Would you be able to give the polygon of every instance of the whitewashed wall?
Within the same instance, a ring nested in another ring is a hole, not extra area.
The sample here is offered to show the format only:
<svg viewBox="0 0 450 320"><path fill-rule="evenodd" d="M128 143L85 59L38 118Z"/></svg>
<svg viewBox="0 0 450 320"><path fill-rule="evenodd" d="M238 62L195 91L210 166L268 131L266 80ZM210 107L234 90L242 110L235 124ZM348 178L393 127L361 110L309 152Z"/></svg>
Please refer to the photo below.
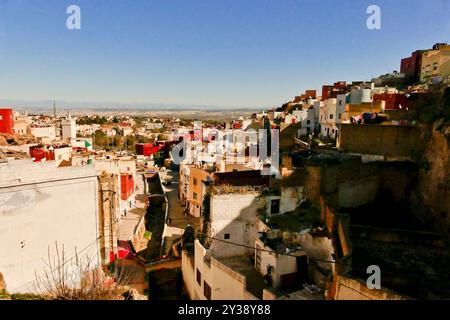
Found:
<svg viewBox="0 0 450 320"><path fill-rule="evenodd" d="M39 275L43 274L45 264L48 260L48 249L55 255L55 243L64 248L67 259L74 256L75 248L79 251L85 249L80 255L83 259L87 255L91 258L94 265L98 265L98 234L97 219L98 213L97 180L93 166L56 168L55 161L38 163L34 163L30 161L16 160L6 164L0 164L0 271L4 276L8 291L13 292L33 291L34 286L32 282L36 279L35 272Z"/></svg>

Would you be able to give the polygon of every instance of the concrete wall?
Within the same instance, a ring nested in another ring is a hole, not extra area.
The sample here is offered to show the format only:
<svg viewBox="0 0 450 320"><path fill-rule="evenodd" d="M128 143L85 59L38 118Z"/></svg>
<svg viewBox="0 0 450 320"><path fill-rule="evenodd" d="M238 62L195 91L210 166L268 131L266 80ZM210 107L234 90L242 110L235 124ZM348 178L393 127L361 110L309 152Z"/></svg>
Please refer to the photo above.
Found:
<svg viewBox="0 0 450 320"><path fill-rule="evenodd" d="M61 125L62 127L62 136L63 140L72 139L72 138L76 138L76 123L75 119L66 119L68 120L63 120Z"/></svg>
<svg viewBox="0 0 450 320"><path fill-rule="evenodd" d="M119 194L121 194L120 181L120 173L127 173L132 175L135 182L136 183L137 176L136 163L135 159L128 157L123 158L109 159L95 159L94 164L96 172L100 175L103 171L104 172L117 175L118 182L119 186ZM136 194L134 191L133 193L128 199L124 200L120 199L120 212L122 215L126 209L128 211L134 208L133 206L136 202L135 198Z"/></svg>
<svg viewBox="0 0 450 320"><path fill-rule="evenodd" d="M188 256L186 252L187 251L182 251L181 261L182 263L182 274L185 287L184 288L188 296L191 300L196 300L195 297L195 286L197 285L195 277L195 267L194 256Z"/></svg>
<svg viewBox="0 0 450 320"><path fill-rule="evenodd" d="M375 198L378 188L378 180L376 176L363 179L344 182L338 185L338 205L345 208L356 207L373 202Z"/></svg>
<svg viewBox="0 0 450 320"><path fill-rule="evenodd" d="M352 278L348 276L339 275L338 277L336 274L336 290L334 298L336 300L408 300L409 298L401 295L392 291L385 289L369 289L364 281L360 279Z"/></svg>
<svg viewBox="0 0 450 320"><path fill-rule="evenodd" d="M303 197L303 186L296 186L294 187L289 187L281 188L280 213L284 213L292 211L296 209L300 203L300 201Z"/></svg>
<svg viewBox="0 0 450 320"><path fill-rule="evenodd" d="M229 234L229 239L226 241L241 243L253 247L257 236L258 209L263 208L266 204L265 199L259 199L259 192L244 194L238 193L234 194L212 195L210 205L211 225L212 231L214 236L220 239L224 239L225 234ZM236 246L221 242L213 241L211 249L216 257L227 257L252 253L247 249L242 247Z"/></svg>
<svg viewBox="0 0 450 320"><path fill-rule="evenodd" d="M341 150L347 151L353 153L382 155L386 157L413 158L420 152L421 146L420 132L418 128L409 126L372 125L341 124L341 128L337 146Z"/></svg>
<svg viewBox="0 0 450 320"><path fill-rule="evenodd" d="M67 147L65 148L58 148L54 149L55 159L55 160L58 166L63 161L70 161L72 153L72 149L71 147Z"/></svg>
<svg viewBox="0 0 450 320"><path fill-rule="evenodd" d="M90 256L93 266L99 263L97 239L98 235L97 218L98 211L97 184L94 168L90 166L57 168L54 161L50 162L34 163L30 161L15 160L0 166L0 271L4 276L8 291L15 292L32 291L35 278L35 271L39 275L44 273L45 262L48 257L48 248L54 256L56 242L60 248L64 246L66 257L73 257L76 247L78 251L87 248L81 254Z"/></svg>
<svg viewBox="0 0 450 320"><path fill-rule="evenodd" d="M286 231L281 234L284 242L294 246L301 246L302 249L310 259L317 260L330 261L334 260L332 255L334 252L333 244L331 238L324 236L317 236L313 235L308 232L286 232ZM267 263L271 264L273 266L277 266L281 267L278 271L279 276L280 275L293 272L295 272L296 268L294 270L294 261L285 261L281 260L275 263L276 258L268 253L262 253L261 258L261 273L265 275L265 267ZM325 278L323 274L314 269L315 270L310 270L310 275L316 284L325 284ZM333 271L334 265L326 262L322 262L318 261L317 264L322 270ZM258 225L258 232L267 232L271 229L263 222L259 220ZM255 242L262 248L262 243L258 240Z"/></svg>
<svg viewBox="0 0 450 320"><path fill-rule="evenodd" d="M53 126L43 127L32 127L31 130L31 134L36 137L39 138L46 138L55 139L56 137L56 131L54 126L52 125Z"/></svg>
<svg viewBox="0 0 450 320"><path fill-rule="evenodd" d="M262 275L266 275L267 271L267 267L270 265L272 268L271 274L272 282L272 287L277 290L281 285L281 276L297 272L297 262L296 257L284 255L278 255L273 252L263 251L259 251L261 259L260 266L259 270ZM268 250L272 250L271 248L264 246L261 240L256 240L256 245L261 249Z"/></svg>
<svg viewBox="0 0 450 320"><path fill-rule="evenodd" d="M206 300L204 293L204 281L211 287L211 300L255 300L256 298L247 291L245 286L246 280L245 276L233 270L216 259L210 256L211 252L203 247L197 239L194 245L194 257L188 257L184 251L182 257L182 268L183 278L188 294L192 300ZM197 281L197 269L201 275L201 280L200 285Z"/></svg>

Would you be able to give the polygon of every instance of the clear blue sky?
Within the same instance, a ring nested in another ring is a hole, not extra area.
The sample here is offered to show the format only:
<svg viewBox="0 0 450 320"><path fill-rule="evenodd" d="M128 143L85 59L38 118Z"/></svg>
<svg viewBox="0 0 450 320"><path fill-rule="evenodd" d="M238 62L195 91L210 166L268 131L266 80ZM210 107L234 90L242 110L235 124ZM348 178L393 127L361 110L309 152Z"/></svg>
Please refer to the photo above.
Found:
<svg viewBox="0 0 450 320"><path fill-rule="evenodd" d="M431 47L436 42L450 42L450 0L340 0L131 0L0 0L0 98L25 100L108 101L135 103L195 104L249 107L278 105L289 100L306 88L319 89L322 84L340 80L364 80L399 68L400 60L416 49ZM366 8L370 3L381 6L382 29L371 31L366 28ZM66 9L71 3L81 6L82 29L73 31L66 29Z"/></svg>

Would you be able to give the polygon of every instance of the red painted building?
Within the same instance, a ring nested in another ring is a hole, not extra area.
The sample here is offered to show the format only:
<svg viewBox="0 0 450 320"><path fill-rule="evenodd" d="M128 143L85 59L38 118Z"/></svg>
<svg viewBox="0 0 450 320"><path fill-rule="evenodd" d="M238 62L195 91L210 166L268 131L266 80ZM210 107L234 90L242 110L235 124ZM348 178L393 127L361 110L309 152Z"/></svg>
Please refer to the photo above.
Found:
<svg viewBox="0 0 450 320"><path fill-rule="evenodd" d="M162 147L161 145L155 146L154 144L150 143L139 143L141 144L136 144L136 151L137 155L150 156L160 151Z"/></svg>
<svg viewBox="0 0 450 320"><path fill-rule="evenodd" d="M405 94L394 93L394 94L383 93L381 94L374 94L373 97L373 101L376 102L385 101L385 109L388 110L396 110L400 109L400 106L404 109L408 108L409 106L408 100Z"/></svg>
<svg viewBox="0 0 450 320"><path fill-rule="evenodd" d="M317 91L315 90L306 90L305 93L306 98L308 99L310 98L315 99L316 97Z"/></svg>
<svg viewBox="0 0 450 320"><path fill-rule="evenodd" d="M121 199L123 200L127 200L134 192L134 180L132 175L130 174L121 174Z"/></svg>
<svg viewBox="0 0 450 320"><path fill-rule="evenodd" d="M331 85L323 85L322 88L322 100L326 100L330 98L331 94L332 91L334 87Z"/></svg>
<svg viewBox="0 0 450 320"><path fill-rule="evenodd" d="M47 161L55 160L55 155L54 150L48 150L42 147L36 146L34 147L30 147L30 156L35 159L32 161L36 162L40 162L45 159Z"/></svg>
<svg viewBox="0 0 450 320"><path fill-rule="evenodd" d="M13 130L14 126L13 113L12 109L0 109L0 133L14 134L13 133L15 132Z"/></svg>
<svg viewBox="0 0 450 320"><path fill-rule="evenodd" d="M425 50L418 50L414 52L413 52L411 56L406 58L402 59L401 60L400 72L405 74L406 79L415 81L419 79L419 76L421 68L421 59L422 55Z"/></svg>

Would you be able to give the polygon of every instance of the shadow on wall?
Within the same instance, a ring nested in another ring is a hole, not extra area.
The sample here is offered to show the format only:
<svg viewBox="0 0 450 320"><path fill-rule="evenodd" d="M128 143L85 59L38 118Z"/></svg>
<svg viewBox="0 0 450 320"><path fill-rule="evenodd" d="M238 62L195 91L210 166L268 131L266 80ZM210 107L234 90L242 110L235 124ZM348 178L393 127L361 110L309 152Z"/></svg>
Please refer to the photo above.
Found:
<svg viewBox="0 0 450 320"><path fill-rule="evenodd" d="M296 291L303 288L301 279L295 284L290 284L289 288L279 284L276 289L271 287L270 275L264 272L267 268L261 259L261 255L255 256L255 244L257 239L261 240L259 232L263 225L260 222L260 218L270 205L265 195L258 195L245 193L219 195L218 198L224 197L222 201L215 199L213 194L211 201L211 219L213 223L207 237L218 239L210 241L209 247L212 256L232 269L246 277L245 288L253 295L261 299L263 295L263 289L267 288L276 292L289 291ZM273 243L281 244L272 248L279 252L284 251L286 246L291 247L296 244L302 246L308 256L329 260L329 253L322 252L323 243L313 236L307 237L301 237L299 229L295 236L291 231L287 239L279 239ZM316 268L323 269L313 264L307 265L302 265L301 269L288 267L280 260L276 270L271 270L282 277L292 276L288 279L297 279L298 273L308 273L310 279L317 279ZM284 216L290 221L297 217L289 213L283 213L276 216ZM273 259L282 259L286 257L275 254ZM269 227L278 228L272 223ZM258 269L254 266L259 264Z"/></svg>

